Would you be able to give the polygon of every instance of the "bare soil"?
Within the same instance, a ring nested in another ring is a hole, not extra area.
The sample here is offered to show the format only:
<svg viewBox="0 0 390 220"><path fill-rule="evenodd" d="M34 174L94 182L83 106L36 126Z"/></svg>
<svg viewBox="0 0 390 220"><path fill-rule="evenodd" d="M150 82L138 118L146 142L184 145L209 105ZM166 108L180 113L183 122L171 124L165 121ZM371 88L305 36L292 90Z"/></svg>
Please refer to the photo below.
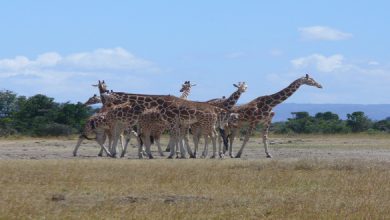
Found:
<svg viewBox="0 0 390 220"><path fill-rule="evenodd" d="M356 135L347 135L345 136L306 136L288 137L278 136L270 138L270 142L269 149L274 159L280 160L311 159L357 159L383 161L390 161L390 135L371 136L367 135L360 136ZM94 141L84 141L79 150L77 157L73 157L72 152L77 141L76 139L53 138L49 139L26 139L14 140L6 139L0 140L0 160L17 159L37 160L48 159L112 159L105 157L98 157L99 147ZM260 138L251 138L242 155L242 159L252 159L265 158L264 150L262 142ZM128 149L125 159L138 159L136 146L135 140L132 140L131 144ZM163 159L170 153L166 152L164 157L159 156L155 146L152 146L152 152L156 159ZM237 152L242 142L237 139L235 143L233 152ZM162 141L164 150L167 143L166 136ZM212 147L209 145L209 157L212 153ZM203 142L200 145L200 151L203 151Z"/></svg>

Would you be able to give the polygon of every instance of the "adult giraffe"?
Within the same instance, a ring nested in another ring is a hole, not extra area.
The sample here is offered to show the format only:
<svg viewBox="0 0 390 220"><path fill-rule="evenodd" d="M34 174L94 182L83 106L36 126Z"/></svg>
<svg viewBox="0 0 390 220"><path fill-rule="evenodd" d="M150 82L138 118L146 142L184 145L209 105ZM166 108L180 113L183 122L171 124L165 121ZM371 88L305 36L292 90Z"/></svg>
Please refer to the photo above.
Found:
<svg viewBox="0 0 390 220"><path fill-rule="evenodd" d="M197 84L191 84L191 82L189 81L185 81L185 82L180 90L182 93L180 97L182 99L183 99L187 100L190 93L192 87L196 85ZM174 142L171 136L170 137L168 143L168 144L165 150L166 152L170 152L170 148L175 144L179 144ZM180 129L180 133L183 134L187 134L189 128L187 127L181 126ZM188 146L188 140L186 136L187 135L183 135L186 146L187 144L187 149L191 149ZM185 153L182 148L181 151L181 156L184 157L185 157ZM179 146L183 146L183 143L181 143L181 145ZM182 140L180 140L180 142L184 141ZM192 154L192 152L189 153Z"/></svg>
<svg viewBox="0 0 390 220"><path fill-rule="evenodd" d="M273 117L275 113L272 110L275 106L281 103L295 93L301 85L306 85L313 86L319 88L323 87L307 74L305 76L294 81L288 86L280 91L276 93L271 95L261 96L257 98L246 104L233 108L231 112L238 113L239 119L237 127L232 127L232 132L229 138L230 139L229 154L232 158L232 145L235 137L239 129L245 124L249 125L241 147L237 154L236 153L236 158L240 158L242 154L243 150L247 143L251 135L255 129L258 124L262 123L264 127L263 126L262 136L265 152L267 158L272 158L268 151L268 134L270 125Z"/></svg>

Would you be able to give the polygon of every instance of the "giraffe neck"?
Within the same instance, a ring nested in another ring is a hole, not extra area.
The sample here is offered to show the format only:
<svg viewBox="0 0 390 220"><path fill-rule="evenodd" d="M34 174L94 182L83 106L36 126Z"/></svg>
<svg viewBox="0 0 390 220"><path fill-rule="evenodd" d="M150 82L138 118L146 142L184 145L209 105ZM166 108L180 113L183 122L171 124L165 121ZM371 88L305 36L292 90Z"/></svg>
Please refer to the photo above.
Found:
<svg viewBox="0 0 390 220"><path fill-rule="evenodd" d="M280 91L276 93L269 96L270 101L266 102L267 104L270 103L269 105L272 107L273 107L281 103L294 94L302 84L302 80L301 79L297 79L288 86Z"/></svg>
<svg viewBox="0 0 390 220"><path fill-rule="evenodd" d="M226 109L230 110L237 102L240 97L242 93L240 90L238 90L231 94L231 96L229 98L223 101L223 108Z"/></svg>
<svg viewBox="0 0 390 220"><path fill-rule="evenodd" d="M102 94L107 94L106 92L100 89L99 89L101 104L102 102L102 109L107 108L107 102L105 96Z"/></svg>
<svg viewBox="0 0 390 220"><path fill-rule="evenodd" d="M182 99L187 99L187 97L188 97L190 93L190 89L186 90L183 91L181 96L179 97Z"/></svg>

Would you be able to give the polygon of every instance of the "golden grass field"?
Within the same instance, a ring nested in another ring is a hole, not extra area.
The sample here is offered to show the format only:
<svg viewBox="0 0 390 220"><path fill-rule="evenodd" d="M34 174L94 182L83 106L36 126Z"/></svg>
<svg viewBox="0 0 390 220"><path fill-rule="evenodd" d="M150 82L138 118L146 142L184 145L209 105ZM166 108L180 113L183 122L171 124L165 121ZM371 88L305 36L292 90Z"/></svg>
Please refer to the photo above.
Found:
<svg viewBox="0 0 390 220"><path fill-rule="evenodd" d="M370 136L347 136L301 136L291 137L275 136L270 147L274 158L266 159L259 139L254 139L245 151L242 159L200 159L172 160L164 159L144 160L134 159L137 151L132 148L127 159L96 158L98 150L93 142L86 142L76 159L70 156L76 140L37 139L7 140L0 140L0 219L264 219L390 219L390 135Z"/></svg>

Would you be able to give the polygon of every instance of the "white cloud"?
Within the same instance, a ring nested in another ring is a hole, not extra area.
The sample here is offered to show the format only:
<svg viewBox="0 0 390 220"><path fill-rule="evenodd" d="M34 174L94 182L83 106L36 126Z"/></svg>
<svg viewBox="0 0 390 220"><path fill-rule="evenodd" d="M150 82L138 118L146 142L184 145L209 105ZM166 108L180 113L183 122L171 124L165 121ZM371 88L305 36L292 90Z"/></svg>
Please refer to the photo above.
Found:
<svg viewBox="0 0 390 220"><path fill-rule="evenodd" d="M342 40L348 39L352 37L352 34L340 31L339 30L324 26L309 26L311 27L307 27L299 28L298 31L300 32L303 39L316 40L329 40L333 41Z"/></svg>
<svg viewBox="0 0 390 220"><path fill-rule="evenodd" d="M98 49L91 52L87 52L77 53L65 56L62 56L55 52L50 52L38 55L34 61L24 56L18 56L12 59L6 59L0 60L0 70L5 71L9 71L17 73L24 71L28 72L32 70L50 69L53 71L57 71L61 72L65 69L80 70L103 70L101 69L110 70L149 70L154 69L153 65L150 61L139 58L122 48L115 48L111 49Z"/></svg>
<svg viewBox="0 0 390 220"><path fill-rule="evenodd" d="M116 48L112 49L98 49L94 51L90 52L82 53L78 53L70 55L64 58L63 64L81 68L92 69L125 69L129 70L150 68L152 66L152 62L137 57L131 53L121 48Z"/></svg>
<svg viewBox="0 0 390 220"><path fill-rule="evenodd" d="M326 56L319 54L314 54L304 57L302 57L291 60L292 65L296 68L299 69L305 68L313 66L319 71L324 72L331 72L340 68L345 67L343 63L344 58L342 55L338 54L326 57Z"/></svg>
<svg viewBox="0 0 390 220"><path fill-rule="evenodd" d="M64 101L69 100L80 100L80 95L85 97L89 95L88 90L95 91L90 85L94 83L99 79L104 79L112 83L110 88L118 88L122 89L127 87L136 88L148 85L144 79L145 74L153 74L160 71L152 62L138 57L122 48L114 48L110 49L97 49L93 51L62 55L56 52L49 52L38 55L35 59L31 59L25 56L18 56L14 58L0 59L0 78L2 82L0 89L8 89L21 94L33 94L42 93L52 97L56 97Z"/></svg>
<svg viewBox="0 0 390 220"><path fill-rule="evenodd" d="M31 61L26 57L22 56L18 56L13 59L4 59L0 60L0 70L12 70L16 71L25 67L29 65L31 65Z"/></svg>

